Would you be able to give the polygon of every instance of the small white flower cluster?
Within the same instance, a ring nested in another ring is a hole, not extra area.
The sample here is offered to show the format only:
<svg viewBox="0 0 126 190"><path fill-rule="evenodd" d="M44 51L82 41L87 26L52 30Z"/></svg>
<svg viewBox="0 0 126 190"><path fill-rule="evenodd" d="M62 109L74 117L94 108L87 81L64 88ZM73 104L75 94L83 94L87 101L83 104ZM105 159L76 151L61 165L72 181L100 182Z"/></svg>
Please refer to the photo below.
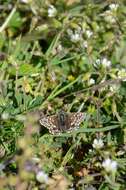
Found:
<svg viewBox="0 0 126 190"><path fill-rule="evenodd" d="M101 65L105 68L109 68L111 65L111 61L109 60L105 57L101 59L97 59L94 65L94 66L98 66Z"/></svg>
<svg viewBox="0 0 126 190"><path fill-rule="evenodd" d="M111 65L111 61L106 58L103 58L101 62L104 67L110 67Z"/></svg>
<svg viewBox="0 0 126 190"><path fill-rule="evenodd" d="M79 42L80 40L82 43L83 39L83 34L85 33L88 39L89 38L93 35L93 32L90 30L81 29L81 27L77 27L79 28L75 30L74 31L70 29L67 30L67 32L69 36L71 41L75 43ZM84 47L87 48L87 42L86 40L83 44Z"/></svg>
<svg viewBox="0 0 126 190"><path fill-rule="evenodd" d="M105 159L102 163L102 167L106 170L104 171L111 173L115 173L117 170L117 162L112 160L109 158ZM94 146L92 147L98 150L102 149L104 145L104 141L103 143L102 139L94 139L93 144L92 146Z"/></svg>
<svg viewBox="0 0 126 190"><path fill-rule="evenodd" d="M29 160L27 161L25 167L27 171L32 171L33 172L34 171L36 175L36 180L40 183L46 183L47 184L49 180L49 178L47 174L41 169L41 165L40 162L41 164L41 159L39 157L35 156L36 157L33 157Z"/></svg>
<svg viewBox="0 0 126 190"><path fill-rule="evenodd" d="M67 30L67 32L69 36L71 41L75 43L76 43L82 40L82 32L80 28L78 28L78 29L74 31L70 29Z"/></svg>
<svg viewBox="0 0 126 190"><path fill-rule="evenodd" d="M95 80L92 78L90 78L89 83L89 85L91 85L95 84Z"/></svg>
<svg viewBox="0 0 126 190"><path fill-rule="evenodd" d="M108 22L114 24L112 23L116 23L116 19L115 15L116 17L115 13L117 10L119 6L118 4L113 4L115 3L109 5L109 10L107 10L101 15L105 17L103 18Z"/></svg>
<svg viewBox="0 0 126 190"><path fill-rule="evenodd" d="M10 115L9 117L9 113L5 112L3 112L1 116L2 119L5 120L9 119Z"/></svg>
<svg viewBox="0 0 126 190"><path fill-rule="evenodd" d="M106 11L104 16L106 17L104 17L106 21L112 24L116 23L116 19L115 18L110 10Z"/></svg>
<svg viewBox="0 0 126 190"><path fill-rule="evenodd" d="M26 4L30 2L30 0L20 0L20 2L26 3Z"/></svg>
<svg viewBox="0 0 126 190"><path fill-rule="evenodd" d="M118 78L122 79L120 78L126 78L126 69L122 68L124 69L121 69L119 70L117 76L118 74ZM126 81L126 79L125 79L122 81Z"/></svg>
<svg viewBox="0 0 126 190"><path fill-rule="evenodd" d="M106 171L106 172L110 172L115 173L117 170L117 162L112 160L109 158L107 158L107 159L103 161L102 165L103 167Z"/></svg>
<svg viewBox="0 0 126 190"><path fill-rule="evenodd" d="M101 64L101 60L99 59L98 58L95 62L95 66L99 66Z"/></svg>
<svg viewBox="0 0 126 190"><path fill-rule="evenodd" d="M86 30L85 32L88 38L90 38L93 34L94 33L90 30Z"/></svg>
<svg viewBox="0 0 126 190"><path fill-rule="evenodd" d="M117 92L119 88L120 85L118 84L112 84L110 87L110 91L113 92Z"/></svg>
<svg viewBox="0 0 126 190"><path fill-rule="evenodd" d="M40 171L36 174L36 178L38 182L43 183L48 183L49 178L48 177L48 176L45 172L41 171Z"/></svg>
<svg viewBox="0 0 126 190"><path fill-rule="evenodd" d="M87 49L88 47L88 42L83 40L82 40L80 44L80 47L83 49Z"/></svg>
<svg viewBox="0 0 126 190"><path fill-rule="evenodd" d="M49 5L48 12L48 17L55 17L57 13L57 10L53 5Z"/></svg>
<svg viewBox="0 0 126 190"><path fill-rule="evenodd" d="M113 11L117 11L117 10L119 6L119 4L117 4L113 3L109 5L109 8Z"/></svg>
<svg viewBox="0 0 126 190"><path fill-rule="evenodd" d="M104 145L103 141L101 140L103 139L94 139L93 143L92 147L93 145L93 148L97 149L101 149Z"/></svg>

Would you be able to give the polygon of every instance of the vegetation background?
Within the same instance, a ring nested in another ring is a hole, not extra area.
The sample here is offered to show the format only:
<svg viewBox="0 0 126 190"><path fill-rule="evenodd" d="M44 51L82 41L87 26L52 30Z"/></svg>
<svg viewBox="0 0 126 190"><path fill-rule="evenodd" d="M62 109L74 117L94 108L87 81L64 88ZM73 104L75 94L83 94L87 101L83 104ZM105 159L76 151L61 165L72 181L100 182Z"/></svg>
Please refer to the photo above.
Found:
<svg viewBox="0 0 126 190"><path fill-rule="evenodd" d="M74 0L23 0L17 1L13 0L1 0L0 3L0 161L0 190L23 190L27 189L37 190L41 189L58 190L97 190L126 190L126 79L126 1ZM71 133L65 133L56 136L49 133L47 129L39 125L40 110L47 115L56 114L61 108L68 112L85 112L86 116L84 121L78 130Z"/></svg>

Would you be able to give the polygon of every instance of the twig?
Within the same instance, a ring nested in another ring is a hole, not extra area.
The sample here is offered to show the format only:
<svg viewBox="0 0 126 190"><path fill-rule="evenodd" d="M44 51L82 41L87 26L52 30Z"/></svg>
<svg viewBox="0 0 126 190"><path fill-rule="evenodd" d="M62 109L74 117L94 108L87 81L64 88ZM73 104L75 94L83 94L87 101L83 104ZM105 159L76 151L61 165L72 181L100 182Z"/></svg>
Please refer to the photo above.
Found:
<svg viewBox="0 0 126 190"><path fill-rule="evenodd" d="M11 12L3 24L0 28L0 34L4 29L5 31L5 29L10 21L16 10L16 5L12 10Z"/></svg>
<svg viewBox="0 0 126 190"><path fill-rule="evenodd" d="M84 89L74 92L71 93L63 97L65 97L65 98L72 95L76 95L86 91L95 91L99 90L99 89L111 84L115 84L116 82L116 84L122 82L120 81L126 80L126 78L119 78L121 79L116 79L108 80L97 85Z"/></svg>

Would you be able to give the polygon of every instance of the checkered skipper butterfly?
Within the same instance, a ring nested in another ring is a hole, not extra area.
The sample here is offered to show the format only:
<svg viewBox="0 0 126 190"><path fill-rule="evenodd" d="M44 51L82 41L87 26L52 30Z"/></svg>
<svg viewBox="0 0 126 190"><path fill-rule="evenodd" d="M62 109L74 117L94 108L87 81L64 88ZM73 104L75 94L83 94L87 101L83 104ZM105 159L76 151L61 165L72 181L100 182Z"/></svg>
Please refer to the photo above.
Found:
<svg viewBox="0 0 126 190"><path fill-rule="evenodd" d="M62 110L56 115L48 116L44 116L40 118L39 122L41 122L39 123L50 130L48 131L52 134L59 134L63 132L69 132L75 129L79 128L80 123L84 120L85 116L86 115L82 112L68 113L67 113Z"/></svg>

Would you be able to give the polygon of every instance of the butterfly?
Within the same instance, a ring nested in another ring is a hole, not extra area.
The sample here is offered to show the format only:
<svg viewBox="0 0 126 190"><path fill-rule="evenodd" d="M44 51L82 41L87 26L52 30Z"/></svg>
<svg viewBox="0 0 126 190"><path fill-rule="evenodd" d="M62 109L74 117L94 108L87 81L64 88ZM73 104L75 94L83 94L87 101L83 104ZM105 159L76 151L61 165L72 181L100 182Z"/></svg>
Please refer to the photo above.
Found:
<svg viewBox="0 0 126 190"><path fill-rule="evenodd" d="M39 121L41 125L47 128L51 134L61 134L63 132L69 132L75 129L79 128L80 123L84 120L85 116L85 113L81 112L67 113L62 110L56 115L46 116L41 117Z"/></svg>

